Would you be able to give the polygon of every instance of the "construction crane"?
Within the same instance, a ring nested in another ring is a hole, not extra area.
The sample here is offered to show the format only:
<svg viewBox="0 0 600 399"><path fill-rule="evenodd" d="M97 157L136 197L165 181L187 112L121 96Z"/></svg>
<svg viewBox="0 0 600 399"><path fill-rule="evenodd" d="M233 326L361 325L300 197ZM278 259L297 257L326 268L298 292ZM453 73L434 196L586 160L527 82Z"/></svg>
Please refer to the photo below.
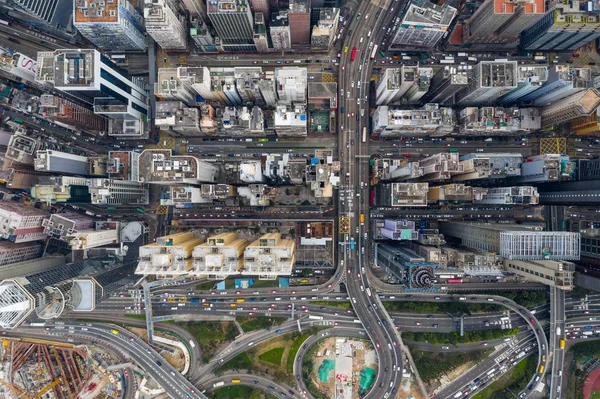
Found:
<svg viewBox="0 0 600 399"><path fill-rule="evenodd" d="M45 393L52 389L57 385L63 381L63 377L62 376L58 378L44 386L35 396L37 398L43 397Z"/></svg>

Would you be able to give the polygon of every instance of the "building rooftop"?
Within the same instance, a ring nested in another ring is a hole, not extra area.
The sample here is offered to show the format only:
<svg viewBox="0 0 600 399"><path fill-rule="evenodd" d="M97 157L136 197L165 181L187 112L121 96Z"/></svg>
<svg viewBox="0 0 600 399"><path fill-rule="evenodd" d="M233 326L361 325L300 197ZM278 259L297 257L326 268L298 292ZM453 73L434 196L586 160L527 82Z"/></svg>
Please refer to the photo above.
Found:
<svg viewBox="0 0 600 399"><path fill-rule="evenodd" d="M120 1L94 0L75 0L74 19L76 23L80 23L117 22L119 17L119 5Z"/></svg>
<svg viewBox="0 0 600 399"><path fill-rule="evenodd" d="M429 26L433 25L438 26L449 26L456 13L457 9L446 4L438 5L425 0L412 0L408 9L402 21L403 24L411 24L423 26Z"/></svg>

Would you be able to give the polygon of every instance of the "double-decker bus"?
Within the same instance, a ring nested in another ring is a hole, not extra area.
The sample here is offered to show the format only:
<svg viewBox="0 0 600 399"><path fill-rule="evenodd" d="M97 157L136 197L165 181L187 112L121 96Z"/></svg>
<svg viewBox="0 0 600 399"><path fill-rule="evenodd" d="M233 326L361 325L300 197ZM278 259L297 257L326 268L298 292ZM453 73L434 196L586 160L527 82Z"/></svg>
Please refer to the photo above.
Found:
<svg viewBox="0 0 600 399"><path fill-rule="evenodd" d="M352 50L351 57L351 61L354 61L355 59L357 50L355 46Z"/></svg>
<svg viewBox="0 0 600 399"><path fill-rule="evenodd" d="M367 139L367 131L366 127L363 127L362 140L363 143L365 143Z"/></svg>
<svg viewBox="0 0 600 399"><path fill-rule="evenodd" d="M448 279L447 282L450 283L461 283L464 281L461 279Z"/></svg>
<svg viewBox="0 0 600 399"><path fill-rule="evenodd" d="M370 58L373 59L375 58L377 52L378 46L379 45L375 45L372 51Z"/></svg>

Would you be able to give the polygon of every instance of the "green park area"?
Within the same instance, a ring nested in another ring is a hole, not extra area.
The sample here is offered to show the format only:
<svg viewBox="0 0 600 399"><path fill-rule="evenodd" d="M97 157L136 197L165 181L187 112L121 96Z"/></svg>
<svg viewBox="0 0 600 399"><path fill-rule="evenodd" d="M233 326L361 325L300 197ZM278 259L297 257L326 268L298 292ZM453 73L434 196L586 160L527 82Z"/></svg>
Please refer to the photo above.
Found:
<svg viewBox="0 0 600 399"><path fill-rule="evenodd" d="M514 368L510 370L480 392L473 396L473 399L509 399L514 398L514 395L519 393L525 389L535 373L537 369L537 356L528 356L519 362Z"/></svg>
<svg viewBox="0 0 600 399"><path fill-rule="evenodd" d="M448 374L459 367L469 364L473 365L478 363L489 356L493 350L484 350L464 352L428 352L419 350L411 349L412 356L421 377L425 382L429 382L439 378L444 375Z"/></svg>
<svg viewBox="0 0 600 399"><path fill-rule="evenodd" d="M407 341L418 342L427 342L433 345L440 344L448 344L453 345L477 342L489 341L515 335L520 331L517 327L513 329L497 330L466 331L463 336L456 332L448 333L440 333L418 332L405 331L402 335L403 339Z"/></svg>
<svg viewBox="0 0 600 399"><path fill-rule="evenodd" d="M327 306L344 308L348 309L352 307L351 306L350 302L336 301L311 301L309 302L312 306L313 305Z"/></svg>
<svg viewBox="0 0 600 399"><path fill-rule="evenodd" d="M247 386L243 385L233 385L231 386L223 387L215 390L209 393L208 394L211 399L275 399L277 397L262 390Z"/></svg>
<svg viewBox="0 0 600 399"><path fill-rule="evenodd" d="M265 317L241 316L236 318L242 328L244 332L248 332L258 330L262 330L264 329L269 330L273 327L278 326L285 322L288 319L281 317Z"/></svg>
<svg viewBox="0 0 600 399"><path fill-rule="evenodd" d="M218 349L220 347L229 341L233 341L238 334L239 333L233 322L203 321L189 321L187 322L175 322L175 324L187 330L195 338L198 343L203 362L206 363L210 361Z"/></svg>
<svg viewBox="0 0 600 399"><path fill-rule="evenodd" d="M280 366L283 354L284 354L285 348L281 347L277 347L277 348L272 349L259 355L259 359L264 362L270 363L277 366Z"/></svg>

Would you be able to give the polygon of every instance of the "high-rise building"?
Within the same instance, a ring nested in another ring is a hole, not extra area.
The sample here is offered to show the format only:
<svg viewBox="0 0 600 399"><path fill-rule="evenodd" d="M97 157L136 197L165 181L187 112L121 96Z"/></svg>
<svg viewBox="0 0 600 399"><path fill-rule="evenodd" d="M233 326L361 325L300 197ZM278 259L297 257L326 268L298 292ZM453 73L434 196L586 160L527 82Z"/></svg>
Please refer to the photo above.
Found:
<svg viewBox="0 0 600 399"><path fill-rule="evenodd" d="M311 48L314 50L328 50L331 46L337 32L339 17L339 9L320 9L320 16L318 21L313 28L311 38Z"/></svg>
<svg viewBox="0 0 600 399"><path fill-rule="evenodd" d="M76 155L59 151L47 150L38 150L34 162L34 167L36 171L42 171L60 174L87 175L88 173L88 157Z"/></svg>
<svg viewBox="0 0 600 399"><path fill-rule="evenodd" d="M30 16L51 26L64 29L68 26L70 17L72 19L73 2L70 0L14 0L11 5L16 6L17 10L22 10Z"/></svg>
<svg viewBox="0 0 600 399"><path fill-rule="evenodd" d="M520 44L523 49L529 51L573 51L600 37L600 16L593 12L588 11L588 2L577 0L567 2L555 2L546 14L522 32L520 36Z"/></svg>
<svg viewBox="0 0 600 399"><path fill-rule="evenodd" d="M289 104L296 103L307 103L307 82L308 80L306 68L292 67L275 68L275 79L277 92L279 103Z"/></svg>
<svg viewBox="0 0 600 399"><path fill-rule="evenodd" d="M8 268L3 268L2 275L3 280L0 284L0 328L9 329L17 327L35 312L36 317L46 320L57 318L67 309L75 311L91 311L102 298L120 289L126 285L136 283L132 278L135 265L131 263L119 263L116 258L107 256L99 258L92 258L73 263L65 264L64 256L51 256L18 263Z"/></svg>
<svg viewBox="0 0 600 399"><path fill-rule="evenodd" d="M216 52L219 50L215 41L213 34L206 24L205 20L197 16L190 16L190 36L194 42L196 49L201 52Z"/></svg>
<svg viewBox="0 0 600 399"><path fill-rule="evenodd" d="M156 42L160 47L166 50L183 50L187 48L187 23L185 18L165 0L145 0L144 7L144 16L147 32Z"/></svg>
<svg viewBox="0 0 600 399"><path fill-rule="evenodd" d="M94 178L88 180L88 186L92 204L105 205L119 205L123 204L140 205L147 205L149 202L149 188L146 183L133 181L109 179Z"/></svg>
<svg viewBox="0 0 600 399"><path fill-rule="evenodd" d="M291 49L291 37L289 20L287 11L281 11L278 13L273 13L269 26L269 30L272 44L274 49L283 50L287 49Z"/></svg>
<svg viewBox="0 0 600 399"><path fill-rule="evenodd" d="M509 177L520 176L521 170L521 166L523 159L521 153L472 153L460 156L460 161L463 166L463 174L451 176L453 181L460 181L482 179L503 179Z"/></svg>
<svg viewBox="0 0 600 399"><path fill-rule="evenodd" d="M120 241L120 231L117 227L113 229L108 229L90 230L70 233L65 238L71 247L72 250L85 250L102 246L118 244Z"/></svg>
<svg viewBox="0 0 600 399"><path fill-rule="evenodd" d="M527 0L516 2L504 0L485 0L468 20L465 27L465 37L467 41L494 42L507 42L516 41L521 32L542 17L545 11L545 4L543 0Z"/></svg>
<svg viewBox="0 0 600 399"><path fill-rule="evenodd" d="M492 107L466 107L460 111L459 115L458 134L463 135L472 136L509 135L517 133L531 133L541 128L541 118L539 108L514 108Z"/></svg>
<svg viewBox="0 0 600 399"><path fill-rule="evenodd" d="M144 150L140 155L138 161L139 181L152 184L164 184L185 183L198 184L204 182L213 182L216 176L217 168L208 162L202 161L195 157L190 155L185 155L177 156L172 154L172 150L167 150L154 149L150 150Z"/></svg>
<svg viewBox="0 0 600 399"><path fill-rule="evenodd" d="M429 183L388 183L386 184L379 184L376 188L377 191L376 196L379 205L384 206L422 207L427 207L427 195L429 187Z"/></svg>
<svg viewBox="0 0 600 399"><path fill-rule="evenodd" d="M421 100L426 103L434 103L444 105L454 103L454 96L468 85L468 76L466 72L460 72L453 66L444 66L432 77L429 91L423 96Z"/></svg>
<svg viewBox="0 0 600 399"><path fill-rule="evenodd" d="M406 101L409 103L416 103L420 102L421 98L429 91L433 74L433 69L428 67L419 67L417 71L418 73L415 83L405 94Z"/></svg>
<svg viewBox="0 0 600 399"><path fill-rule="evenodd" d="M536 91L544 85L548 78L548 66L533 65L520 65L517 69L517 86L512 90L500 98L498 101L503 104L513 104L519 101L520 99L529 94Z"/></svg>
<svg viewBox="0 0 600 399"><path fill-rule="evenodd" d="M193 273L200 276L205 276L212 279L220 279L225 278L233 274L238 274L243 265L244 252L248 242L246 239L238 238L235 232L228 232L215 235L208 238L206 243L199 245L195 247L192 254L193 260Z"/></svg>
<svg viewBox="0 0 600 399"><path fill-rule="evenodd" d="M597 89L592 88L576 93L561 99L561 100L546 106L542 108L541 112L542 122L542 127L546 127L554 125L558 125L583 116L591 115L597 109L600 104L600 93Z"/></svg>
<svg viewBox="0 0 600 399"><path fill-rule="evenodd" d="M282 239L280 233L268 233L263 235L258 239L247 246L244 253L244 274L251 275L257 275L262 279L273 279L282 275L290 275L295 262L295 241L292 239Z"/></svg>
<svg viewBox="0 0 600 399"><path fill-rule="evenodd" d="M162 130L176 132L176 134L187 136L192 135L201 135L200 120L200 110L197 108L186 107L181 101L161 101L156 103L155 124Z"/></svg>
<svg viewBox="0 0 600 399"><path fill-rule="evenodd" d="M269 49L268 42L268 38L264 16L265 14L260 13L256 13L254 17L254 42L257 52L262 53L266 53Z"/></svg>
<svg viewBox="0 0 600 399"><path fill-rule="evenodd" d="M253 10L255 14L261 14L266 18L267 18L271 15L270 13L270 9L269 4L267 0L251 0L251 3Z"/></svg>
<svg viewBox="0 0 600 399"><path fill-rule="evenodd" d="M93 107L95 114L104 116L113 120L126 121L135 123L138 128L135 133L140 136L143 132L142 124L148 114L148 103L146 90L134 83L106 57L96 50L72 50L67 49L38 53L38 68L36 76L36 82L50 84L56 89L71 93L75 95Z"/></svg>
<svg viewBox="0 0 600 399"><path fill-rule="evenodd" d="M532 104L536 106L545 106L555 102L568 96L583 91L587 88L591 87L592 83L592 76L590 68L571 68L567 65L555 65L549 71L547 80L539 88L524 96L519 100L524 104Z"/></svg>
<svg viewBox="0 0 600 399"><path fill-rule="evenodd" d="M384 222L384 227L381 228L380 231L381 236L393 240L403 240L412 241L418 239L418 232L414 221L404 220L390 220L386 219Z"/></svg>
<svg viewBox="0 0 600 399"><path fill-rule="evenodd" d="M420 160L419 165L423 172L422 181L445 181L451 179L451 176L463 173L463 166L459 161L459 153L447 153L440 153L434 154Z"/></svg>
<svg viewBox="0 0 600 399"><path fill-rule="evenodd" d="M536 187L530 186L515 186L511 187L498 187L488 188L486 192L481 194L478 198L473 199L473 203L478 204L513 205L518 204L534 205L539 203L539 198Z"/></svg>
<svg viewBox="0 0 600 399"><path fill-rule="evenodd" d="M139 262L135 272L136 274L149 275L153 275L159 278L170 278L190 274L192 267L192 254L195 247L205 242L201 238L200 240L198 231L188 231L173 234L161 237L157 237L156 242L143 246L139 248Z"/></svg>
<svg viewBox="0 0 600 399"><path fill-rule="evenodd" d="M293 46L300 45L306 45L310 44L310 36L311 30L310 17L311 13L310 0L289 0L289 9L288 14L291 36L291 42Z"/></svg>
<svg viewBox="0 0 600 399"><path fill-rule="evenodd" d="M229 51L250 51L255 49L253 38L254 34L252 13L247 0L212 0L207 3L207 14L221 41L223 48Z"/></svg>
<svg viewBox="0 0 600 399"><path fill-rule="evenodd" d="M384 74L377 87L376 92L376 105L386 105L393 101L399 100L414 85L418 78L418 67L414 66L403 65L401 68L389 68L385 70Z"/></svg>
<svg viewBox="0 0 600 399"><path fill-rule="evenodd" d="M46 239L44 228L42 224L44 219L48 217L48 213L43 210L31 207L25 207L17 203L5 201L0 201L0 237L15 243L20 243Z"/></svg>
<svg viewBox="0 0 600 399"><path fill-rule="evenodd" d="M191 84L189 84L187 79L180 79L181 67L177 68L158 68L158 75L154 90L156 96L163 100L178 100L183 102L189 106L194 106L196 103L196 93Z"/></svg>
<svg viewBox="0 0 600 399"><path fill-rule="evenodd" d="M147 47L144 35L144 22L142 17L128 0L74 0L74 24L81 34L101 49L121 51L128 50L135 50L144 51Z"/></svg>
<svg viewBox="0 0 600 399"><path fill-rule="evenodd" d="M411 0L402 17L398 28L393 37L391 44L392 49L396 46L400 47L404 46L430 48L435 46L446 33L457 11L456 8L452 7L447 4L438 5L426 0Z"/></svg>
<svg viewBox="0 0 600 399"><path fill-rule="evenodd" d="M426 104L420 109L404 109L395 107L381 106L377 107L373 113L372 134L375 136L385 137L416 136L449 133L454 130L454 112L451 108L443 107L439 107L438 104Z"/></svg>
<svg viewBox="0 0 600 399"><path fill-rule="evenodd" d="M93 219L88 216L72 212L68 212L66 213L54 214L50 215L50 218L43 220L42 225L44 228L44 233L52 237L63 241L67 235L70 234L92 229L93 223L94 223Z"/></svg>
<svg viewBox="0 0 600 399"><path fill-rule="evenodd" d="M42 244L37 242L29 242L15 243L4 241L0 241L0 266L8 265L33 259L39 258L41 253Z"/></svg>
<svg viewBox="0 0 600 399"><path fill-rule="evenodd" d="M139 180L139 153L132 151L108 151L107 168L107 173L110 179L115 179L137 181Z"/></svg>
<svg viewBox="0 0 600 399"><path fill-rule="evenodd" d="M101 132L106 132L108 128L108 123L106 118L100 115L94 114L92 110L63 98L52 94L44 94L40 96L40 114L49 119L71 126L76 129Z"/></svg>
<svg viewBox="0 0 600 399"><path fill-rule="evenodd" d="M470 80L466 89L460 93L458 101L459 105L482 105L493 102L500 97L514 89L517 85L517 61L480 61L470 72Z"/></svg>
<svg viewBox="0 0 600 399"><path fill-rule="evenodd" d="M568 155L562 154L543 154L529 157L525 161L521 166L521 176L512 177L510 183L542 183L563 181L572 179L576 168L575 163L570 161Z"/></svg>
<svg viewBox="0 0 600 399"><path fill-rule="evenodd" d="M191 16L197 16L201 20L205 20L207 16L206 11L206 2L202 0L182 0L183 4Z"/></svg>

